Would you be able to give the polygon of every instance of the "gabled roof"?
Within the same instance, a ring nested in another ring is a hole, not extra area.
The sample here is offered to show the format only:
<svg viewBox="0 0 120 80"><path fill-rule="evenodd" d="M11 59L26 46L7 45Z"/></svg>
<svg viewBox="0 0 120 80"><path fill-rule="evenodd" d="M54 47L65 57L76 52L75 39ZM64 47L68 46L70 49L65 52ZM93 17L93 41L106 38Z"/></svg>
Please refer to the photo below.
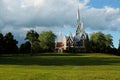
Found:
<svg viewBox="0 0 120 80"><path fill-rule="evenodd" d="M65 37L67 41L71 40L73 42L74 37L73 36L71 32L66 36Z"/></svg>

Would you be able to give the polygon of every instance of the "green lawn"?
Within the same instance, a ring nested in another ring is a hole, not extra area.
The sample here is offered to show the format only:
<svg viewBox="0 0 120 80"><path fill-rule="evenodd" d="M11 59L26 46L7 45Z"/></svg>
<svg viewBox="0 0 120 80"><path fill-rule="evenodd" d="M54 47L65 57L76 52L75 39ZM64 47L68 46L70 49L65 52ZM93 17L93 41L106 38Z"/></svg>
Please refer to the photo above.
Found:
<svg viewBox="0 0 120 80"><path fill-rule="evenodd" d="M0 56L0 80L120 80L120 57L111 55L101 54L87 54L77 55L59 54L54 54L50 55L46 54L47 55L31 56L27 55L23 56L13 55L15 56L8 55L10 56Z"/></svg>

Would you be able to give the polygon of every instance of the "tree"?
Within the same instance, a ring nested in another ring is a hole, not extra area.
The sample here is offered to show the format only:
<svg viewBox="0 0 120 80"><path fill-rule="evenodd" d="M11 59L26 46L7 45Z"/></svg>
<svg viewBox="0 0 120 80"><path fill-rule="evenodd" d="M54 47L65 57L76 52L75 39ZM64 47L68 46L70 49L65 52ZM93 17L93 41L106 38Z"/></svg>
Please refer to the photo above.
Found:
<svg viewBox="0 0 120 80"><path fill-rule="evenodd" d="M88 35L87 34L85 41L86 52L90 52L90 43Z"/></svg>
<svg viewBox="0 0 120 80"><path fill-rule="evenodd" d="M55 41L56 35L51 31L48 31L40 33L39 37L40 45L41 48L46 51L54 51L55 45Z"/></svg>
<svg viewBox="0 0 120 80"><path fill-rule="evenodd" d="M113 39L112 41L112 36L109 34L106 35L101 32L94 32L96 33L92 33L90 39L90 41L93 53L94 52L107 52L108 54L109 50L110 49L113 47L113 41L112 43Z"/></svg>
<svg viewBox="0 0 120 80"><path fill-rule="evenodd" d="M38 36L39 38L39 34L36 32L37 31L31 30L27 32L25 40L26 40L30 41L31 45L31 54L33 51L37 51L35 50L36 46L35 48L35 43L39 43Z"/></svg>
<svg viewBox="0 0 120 80"><path fill-rule="evenodd" d="M6 33L6 35L4 36L5 46L5 52L8 53L14 53L18 52L18 48L17 45L18 41L15 39L14 38L14 37L11 32L10 32Z"/></svg>
<svg viewBox="0 0 120 80"><path fill-rule="evenodd" d="M93 49L93 51L97 52L101 52L103 48L104 44L104 39L105 41L104 34L100 32L94 32L96 33L92 33L90 39L90 40L92 44L91 46L95 47Z"/></svg>
<svg viewBox="0 0 120 80"><path fill-rule="evenodd" d="M0 53L3 53L5 51L4 48L5 44L4 39L4 37L2 33L0 33Z"/></svg>
<svg viewBox="0 0 120 80"><path fill-rule="evenodd" d="M108 35L105 35L106 43L106 47L114 47L112 40L113 41L111 34L110 36L110 34L106 34Z"/></svg>
<svg viewBox="0 0 120 80"><path fill-rule="evenodd" d="M33 44L33 52L35 53L42 52L42 50L40 46L39 42L35 41Z"/></svg>
<svg viewBox="0 0 120 80"><path fill-rule="evenodd" d="M27 32L26 37L25 39L30 41L31 43L35 41L38 41L39 34L35 31L33 30L31 30Z"/></svg>
<svg viewBox="0 0 120 80"><path fill-rule="evenodd" d="M22 44L21 44L20 48L20 52L23 53L30 53L31 51L31 45L29 41L26 42Z"/></svg>
<svg viewBox="0 0 120 80"><path fill-rule="evenodd" d="M118 50L118 55L120 55L120 40L119 38Z"/></svg>
<svg viewBox="0 0 120 80"><path fill-rule="evenodd" d="M111 52L111 48L114 48L112 36L110 34L106 34L108 35L105 35L105 41L106 39L105 43L106 51L104 51L108 53Z"/></svg>

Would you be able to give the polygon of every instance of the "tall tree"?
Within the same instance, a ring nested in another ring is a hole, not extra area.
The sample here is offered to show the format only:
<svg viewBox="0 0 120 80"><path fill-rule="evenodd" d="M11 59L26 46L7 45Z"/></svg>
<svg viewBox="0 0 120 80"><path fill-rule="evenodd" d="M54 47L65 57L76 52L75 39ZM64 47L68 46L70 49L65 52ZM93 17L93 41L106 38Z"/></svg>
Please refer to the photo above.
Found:
<svg viewBox="0 0 120 80"><path fill-rule="evenodd" d="M46 51L54 51L55 45L55 41L56 35L51 31L48 31L40 33L39 37L40 45L41 48Z"/></svg>
<svg viewBox="0 0 120 80"><path fill-rule="evenodd" d="M31 45L31 54L33 51L37 51L35 50L36 46L35 48L35 43L38 43L40 41L38 39L39 35L36 31L32 30L31 30L27 32L25 40L26 40L30 41Z"/></svg>
<svg viewBox="0 0 120 80"><path fill-rule="evenodd" d="M14 37L11 32L10 32L6 33L6 35L4 36L5 46L5 52L8 53L14 53L18 52L18 48L17 45L18 41L15 39L14 38Z"/></svg>

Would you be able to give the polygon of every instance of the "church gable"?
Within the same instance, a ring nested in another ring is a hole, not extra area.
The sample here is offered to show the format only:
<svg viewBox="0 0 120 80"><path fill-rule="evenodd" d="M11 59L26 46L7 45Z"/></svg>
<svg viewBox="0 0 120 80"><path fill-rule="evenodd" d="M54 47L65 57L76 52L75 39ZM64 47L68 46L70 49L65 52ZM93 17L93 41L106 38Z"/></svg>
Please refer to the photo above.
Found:
<svg viewBox="0 0 120 80"><path fill-rule="evenodd" d="M74 43L72 39L71 38L70 36L67 41L67 46L73 46L73 42Z"/></svg>

